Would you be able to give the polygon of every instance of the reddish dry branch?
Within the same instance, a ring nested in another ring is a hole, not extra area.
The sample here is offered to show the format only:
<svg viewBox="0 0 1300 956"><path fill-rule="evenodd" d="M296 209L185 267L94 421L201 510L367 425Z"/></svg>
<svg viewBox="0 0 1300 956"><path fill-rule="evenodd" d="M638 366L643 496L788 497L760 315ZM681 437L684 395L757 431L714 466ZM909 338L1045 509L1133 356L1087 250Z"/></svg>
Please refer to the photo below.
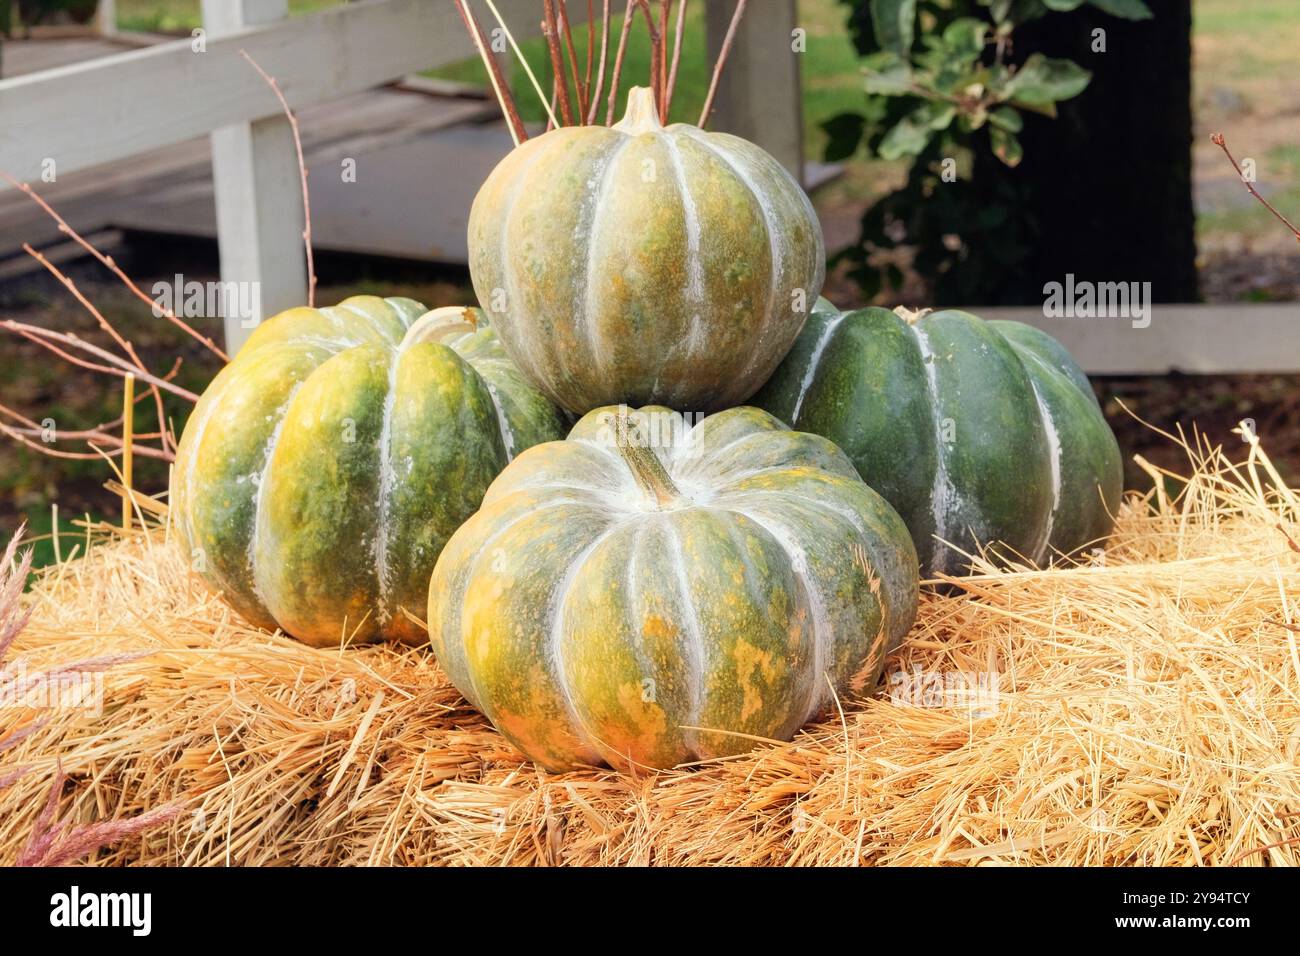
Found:
<svg viewBox="0 0 1300 956"><path fill-rule="evenodd" d="M626 46L633 19L633 9L635 0L627 0L627 2L613 69L605 121L605 125L609 126L613 124L613 116L617 100L618 89Z"/></svg>
<svg viewBox="0 0 1300 956"><path fill-rule="evenodd" d="M584 77L584 86L590 98L594 50L595 42L595 21L594 0L587 0L587 34L586 61ZM586 116L584 111L584 122Z"/></svg>
<svg viewBox="0 0 1300 956"><path fill-rule="evenodd" d="M299 127L295 116L274 77L265 72L257 62L245 51L241 49L239 54L250 63L275 94L290 125L299 168L304 211L304 229L302 235L305 247L308 282L308 307L314 307L314 295L317 282L313 255L309 193L307 175Z"/></svg>
<svg viewBox="0 0 1300 956"><path fill-rule="evenodd" d="M496 58L489 54L486 38L474 14L466 5L464 0L455 0L458 11L490 75L492 84L503 112L511 128L516 145L528 139L527 133L513 97Z"/></svg>
<svg viewBox="0 0 1300 956"><path fill-rule="evenodd" d="M169 308L164 308L155 300L146 295L116 263L112 257L103 253L78 233L38 194L27 183L21 182L1 169L0 176L29 197L57 223L60 232L68 236L93 256L118 277L132 294L161 313L162 317L167 319L210 350L225 362L229 361L228 355L209 337L201 334L180 318Z"/></svg>
<svg viewBox="0 0 1300 956"><path fill-rule="evenodd" d="M676 83L681 53L688 0L681 0L678 10L672 59L667 81L664 102L664 115L661 122L667 123Z"/></svg>
<svg viewBox="0 0 1300 956"><path fill-rule="evenodd" d="M554 0L544 0L544 17L542 28L547 44L562 118L564 125L574 125L574 118L567 83L564 79L564 70L561 58L556 9Z"/></svg>
<svg viewBox="0 0 1300 956"><path fill-rule="evenodd" d="M1243 170L1235 159L1227 146L1225 137L1220 133L1214 133L1211 137L1212 142L1221 148L1238 174L1249 193L1261 203L1281 222L1291 231L1298 241L1300 241L1300 230L1258 192L1251 181L1247 179Z"/></svg>
<svg viewBox="0 0 1300 956"><path fill-rule="evenodd" d="M636 6L644 16L650 38L651 50L650 63L651 67L650 88L654 94L658 111L662 113L661 88L661 50L663 38L660 32L655 25L654 16L648 0L636 0Z"/></svg>
<svg viewBox="0 0 1300 956"><path fill-rule="evenodd" d="M726 33L717 59L715 63L708 91L697 125L701 128L705 127L712 109L714 99L719 81L733 43L739 22L744 12L748 0L738 0L736 7Z"/></svg>
<svg viewBox="0 0 1300 956"><path fill-rule="evenodd" d="M192 402L198 402L198 395L165 379L136 368L121 358L80 338L73 333L64 333L13 320L2 320L0 327L20 335L48 349L68 361L91 370L122 377L132 373L140 380ZM79 358L53 343L59 343L67 348L78 349L109 364L102 365Z"/></svg>
<svg viewBox="0 0 1300 956"><path fill-rule="evenodd" d="M567 8L566 0L558 0L558 19L564 42L577 99L577 124L581 125L586 114L587 102L586 98L587 92L580 79L576 55Z"/></svg>
<svg viewBox="0 0 1300 956"><path fill-rule="evenodd" d="M607 57L607 51L610 29L610 0L603 0L603 7L599 63L595 87L591 95L589 108L586 120L587 125L594 125L599 102L603 90Z"/></svg>
<svg viewBox="0 0 1300 956"><path fill-rule="evenodd" d="M671 0L661 0L660 13L660 19L658 29L660 40L657 60L659 83L656 93L659 109L661 124L667 124L667 103L666 99L667 87L668 61L667 56L668 42L667 38L671 13Z"/></svg>

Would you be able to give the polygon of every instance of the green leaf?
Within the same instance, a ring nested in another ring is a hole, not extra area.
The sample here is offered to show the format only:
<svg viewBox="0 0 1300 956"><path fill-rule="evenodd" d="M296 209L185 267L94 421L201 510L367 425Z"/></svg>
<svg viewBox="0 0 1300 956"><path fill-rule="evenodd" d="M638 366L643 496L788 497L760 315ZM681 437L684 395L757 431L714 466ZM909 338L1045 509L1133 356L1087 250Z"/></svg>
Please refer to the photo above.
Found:
<svg viewBox="0 0 1300 956"><path fill-rule="evenodd" d="M963 17L955 20L943 30L943 42L953 56L965 61L977 59L983 51L989 30L989 24L981 20L969 17Z"/></svg>
<svg viewBox="0 0 1300 956"><path fill-rule="evenodd" d="M1023 149L1018 139L1014 134L994 125L989 125L990 139L994 153L1003 163L1012 168L1016 167L1021 161L1023 157Z"/></svg>
<svg viewBox="0 0 1300 956"><path fill-rule="evenodd" d="M891 51L901 56L906 57L912 46L915 34L916 0L871 0L871 18L877 42L883 50Z"/></svg>
<svg viewBox="0 0 1300 956"><path fill-rule="evenodd" d="M1079 8L1086 0L1041 0L1044 6L1053 11L1060 12L1067 12Z"/></svg>
<svg viewBox="0 0 1300 956"><path fill-rule="evenodd" d="M982 5L989 6L991 15L994 21L999 24L1004 23L1008 17L1014 0L981 0Z"/></svg>
<svg viewBox="0 0 1300 956"><path fill-rule="evenodd" d="M1049 58L1040 53L1033 53L1005 86L1004 93L1014 101L1032 104L1044 104L1072 98L1080 93L1089 84L1091 73L1070 60Z"/></svg>
<svg viewBox="0 0 1300 956"><path fill-rule="evenodd" d="M864 84L865 91L871 94L894 95L908 92L914 81L909 64L897 54L891 51L882 51L863 58Z"/></svg>
<svg viewBox="0 0 1300 956"><path fill-rule="evenodd" d="M950 103L935 101L918 108L912 115L918 123L922 123L929 129L935 131L941 131L947 128L951 124L957 113L957 107Z"/></svg>
<svg viewBox="0 0 1300 956"><path fill-rule="evenodd" d="M1143 0L1089 0L1091 5L1114 16L1131 20L1144 20L1153 18L1153 13Z"/></svg>
<svg viewBox="0 0 1300 956"><path fill-rule="evenodd" d="M860 142L866 125L865 117L860 114L848 113L841 113L822 123L821 128L826 132L828 139L824 153L824 160L832 162L847 159L855 153Z"/></svg>
<svg viewBox="0 0 1300 956"><path fill-rule="evenodd" d="M1010 107L1002 107L991 113L988 120L991 124L1011 133L1019 133L1023 127L1023 119L1017 111Z"/></svg>
<svg viewBox="0 0 1300 956"><path fill-rule="evenodd" d="M931 131L925 121L917 122L918 117L913 113L905 117L885 134L877 149L878 157L887 160L894 160L909 156L919 155L925 148L931 138Z"/></svg>

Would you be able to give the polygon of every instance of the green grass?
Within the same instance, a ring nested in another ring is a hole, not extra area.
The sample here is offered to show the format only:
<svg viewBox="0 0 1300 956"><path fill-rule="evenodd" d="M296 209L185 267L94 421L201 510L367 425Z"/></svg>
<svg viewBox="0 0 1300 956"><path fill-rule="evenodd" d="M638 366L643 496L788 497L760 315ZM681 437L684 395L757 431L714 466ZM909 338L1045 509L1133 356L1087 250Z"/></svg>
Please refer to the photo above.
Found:
<svg viewBox="0 0 1300 956"><path fill-rule="evenodd" d="M201 24L200 0L117 0L117 21L119 29L129 31L169 33L174 32L188 32ZM313 12L340 4L343 0L289 0L290 13L294 15Z"/></svg>

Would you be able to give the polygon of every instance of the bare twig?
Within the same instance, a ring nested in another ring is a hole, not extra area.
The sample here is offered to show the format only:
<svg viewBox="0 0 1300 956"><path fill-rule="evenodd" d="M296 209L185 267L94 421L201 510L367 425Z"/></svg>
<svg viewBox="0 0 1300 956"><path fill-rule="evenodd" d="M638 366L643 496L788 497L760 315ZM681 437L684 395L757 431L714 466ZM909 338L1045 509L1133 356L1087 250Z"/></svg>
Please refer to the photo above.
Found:
<svg viewBox="0 0 1300 956"><path fill-rule="evenodd" d="M599 64L595 88L590 98L590 104L586 121L588 125L594 124L599 102L603 88L607 58L607 51L610 29L610 0L603 0L603 10Z"/></svg>
<svg viewBox="0 0 1300 956"><path fill-rule="evenodd" d="M705 127L712 109L714 99L722 71L725 66L740 20L746 7L747 0L737 0L737 4L723 41L718 57L715 63L707 95L697 125L701 128Z"/></svg>
<svg viewBox="0 0 1300 956"><path fill-rule="evenodd" d="M1213 143L1221 148L1238 174L1249 193L1261 203L1281 222L1291 231L1298 241L1300 241L1300 230L1261 195L1246 177L1244 172L1227 147L1225 137L1220 133L1213 133L1211 139Z"/></svg>
<svg viewBox="0 0 1300 956"><path fill-rule="evenodd" d="M618 88L626 46L633 19L633 9L635 0L627 0L627 4L614 63L605 122L607 126L613 124L613 116L617 100Z"/></svg>
<svg viewBox="0 0 1300 956"><path fill-rule="evenodd" d="M557 0L558 21L569 63L577 100L577 123L581 125L585 117L587 105L587 91L580 79L576 55L567 8L567 0Z"/></svg>
<svg viewBox="0 0 1300 956"><path fill-rule="evenodd" d="M198 402L198 395L165 379L160 378L145 370L138 369L119 357L84 340L72 333L64 333L13 320L1 320L0 327L16 333L54 352L70 362L92 370L123 377L127 374L135 374L138 379L192 402ZM53 343L60 343L69 348L78 349L110 364L101 365L78 358Z"/></svg>
<svg viewBox="0 0 1300 956"><path fill-rule="evenodd" d="M660 37L658 63L659 87L656 92L661 124L666 124L667 120L666 92L667 88L668 62L667 56L668 42L668 34L671 12L671 0L661 0L658 32Z"/></svg>
<svg viewBox="0 0 1300 956"><path fill-rule="evenodd" d="M574 118L560 53L559 31L555 6L555 0L543 0L544 17L542 28L547 43L553 74L557 79L556 91L557 90L561 116L565 125L573 125Z"/></svg>
<svg viewBox="0 0 1300 956"><path fill-rule="evenodd" d="M548 104L547 98L528 61L523 55L514 38L496 6L494 0L484 0L511 46L549 117L551 126L559 126L558 121L555 116L553 106Z"/></svg>
<svg viewBox="0 0 1300 956"><path fill-rule="evenodd" d="M486 68L498 102L506 119L513 142L517 146L528 138L523 122L497 60L489 52L485 36L474 14L467 6L464 0L455 0L457 8Z"/></svg>
<svg viewBox="0 0 1300 956"><path fill-rule="evenodd" d="M275 94L290 125L295 147L299 169L304 210L304 229L302 235L305 248L308 279L308 307L314 307L314 295L317 283L313 254L309 192L307 179L308 175L305 163L299 127L296 116L290 108L275 78L270 75L245 51L241 49L240 54L254 68Z"/></svg>
<svg viewBox="0 0 1300 956"><path fill-rule="evenodd" d="M595 41L595 21L594 0L587 0L587 31L586 62L584 78L584 85L590 101L593 62ZM584 112L583 121L587 123L585 110Z"/></svg>
<svg viewBox="0 0 1300 956"><path fill-rule="evenodd" d="M681 53L683 43L684 29L688 0L681 0L678 9L672 60L667 82L664 107L664 115L661 122L667 123L676 84Z"/></svg>
<svg viewBox="0 0 1300 956"><path fill-rule="evenodd" d="M23 243L23 249L60 281L92 316L100 327L107 332L129 358L135 369L144 375L150 374L130 342L124 339L116 329L82 293L71 279L28 243ZM161 395L156 387L151 386L157 415L160 425L165 419L165 412Z"/></svg>
<svg viewBox="0 0 1300 956"><path fill-rule="evenodd" d="M73 460L97 460L103 457L103 452L70 452L53 448L28 436L43 434L43 429L17 428L0 422L0 433L21 444L50 457ZM57 432L58 438L84 441L93 448L101 444L111 447L108 455L115 456L122 454L122 440L110 433L93 430L81 430L70 432ZM135 436L137 440L133 447L135 454L167 461L174 461L174 453L140 444L139 439L158 437L158 433ZM5 414L14 414L10 409L1 409Z"/></svg>
<svg viewBox="0 0 1300 956"><path fill-rule="evenodd" d="M176 325L215 354L224 362L229 362L229 357L210 337L203 335L181 319L169 308L162 308L158 302L146 295L117 264L112 257L101 252L72 228L49 204L26 183L20 181L1 169L0 177L26 194L55 221L61 232L75 241L118 277L133 295L153 308L157 308L164 318Z"/></svg>
<svg viewBox="0 0 1300 956"><path fill-rule="evenodd" d="M650 39L651 50L650 57L650 88L655 97L656 103L656 111L661 113L661 50L663 37L655 25L654 16L649 0L636 0L636 7L643 13Z"/></svg>

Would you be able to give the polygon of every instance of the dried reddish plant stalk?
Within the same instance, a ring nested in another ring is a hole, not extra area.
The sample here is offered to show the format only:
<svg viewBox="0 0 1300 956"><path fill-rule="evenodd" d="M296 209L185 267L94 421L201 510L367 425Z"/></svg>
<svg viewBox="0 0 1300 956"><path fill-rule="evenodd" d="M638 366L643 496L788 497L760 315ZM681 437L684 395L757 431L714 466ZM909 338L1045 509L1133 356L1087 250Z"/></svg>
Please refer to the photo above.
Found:
<svg viewBox="0 0 1300 956"><path fill-rule="evenodd" d="M229 357L210 337L201 334L176 315L170 307L164 307L144 293L128 275L120 268L112 257L103 253L72 228L29 184L20 181L1 169L0 177L24 193L55 221L61 233L67 235L117 276L132 294L143 302L158 310L161 315L206 347L224 362L229 362Z"/></svg>
<svg viewBox="0 0 1300 956"><path fill-rule="evenodd" d="M556 80L555 88L564 125L573 125L574 119L567 83L564 78L564 71L561 57L555 0L543 0L544 18L542 22L542 28L547 45L553 74Z"/></svg>
<svg viewBox="0 0 1300 956"><path fill-rule="evenodd" d="M595 87L590 98L590 103L586 121L589 126L594 123L604 83L610 27L610 0L603 0L599 63Z"/></svg>
<svg viewBox="0 0 1300 956"><path fill-rule="evenodd" d="M275 94L290 125L292 136L294 142L299 169L304 210L304 228L302 236L304 242L308 277L308 307L314 307L314 297L317 281L314 265L309 194L305 161L298 122L275 78L267 73L246 51L241 49L240 54L257 72Z"/></svg>
<svg viewBox="0 0 1300 956"><path fill-rule="evenodd" d="M722 71L729 55L740 20L746 7L747 0L737 0L737 4L723 41L712 75L706 98L697 125L701 128L705 127L711 111Z"/></svg>
<svg viewBox="0 0 1300 956"><path fill-rule="evenodd" d="M1225 137L1220 133L1214 133L1211 138L1212 142L1222 150L1238 174L1248 192L1262 204L1281 222L1289 229L1298 241L1300 241L1300 231L1297 227L1262 196L1247 177L1227 146Z"/></svg>
<svg viewBox="0 0 1300 956"><path fill-rule="evenodd" d="M499 103L506 118L512 137L516 146L528 139L527 134L513 97L496 58L489 53L485 36L474 14L467 6L464 0L455 0L457 9L483 61Z"/></svg>

